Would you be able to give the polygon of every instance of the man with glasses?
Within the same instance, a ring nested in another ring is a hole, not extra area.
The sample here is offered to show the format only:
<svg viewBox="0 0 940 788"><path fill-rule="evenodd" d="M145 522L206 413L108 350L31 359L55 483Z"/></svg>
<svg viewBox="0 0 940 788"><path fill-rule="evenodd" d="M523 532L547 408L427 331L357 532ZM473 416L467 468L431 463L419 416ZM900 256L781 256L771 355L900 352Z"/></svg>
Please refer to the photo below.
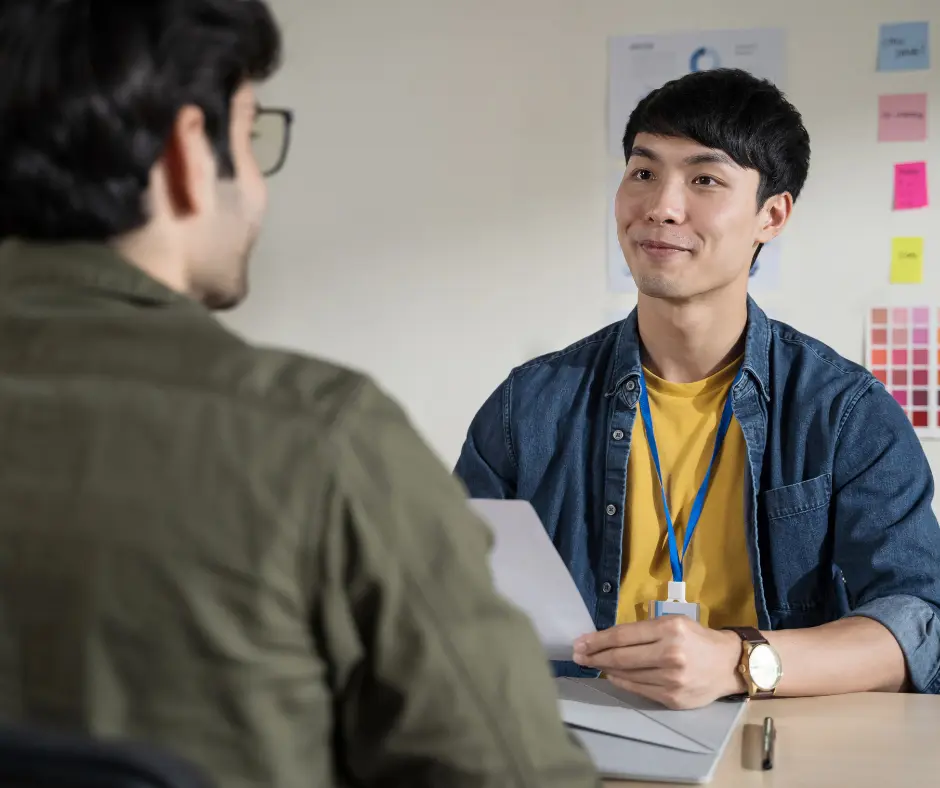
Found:
<svg viewBox="0 0 940 788"><path fill-rule="evenodd" d="M592 765L560 722L549 666L530 626L494 590L487 568L488 533L469 512L462 489L417 436L400 409L367 378L317 360L253 348L221 327L210 311L237 305L247 294L247 264L266 209L265 175L279 171L287 155L291 114L257 106L253 85L275 71L281 46L277 26L260 0L6 0L0 7L0 294L0 718L152 742L199 764L222 786L596 786Z"/></svg>

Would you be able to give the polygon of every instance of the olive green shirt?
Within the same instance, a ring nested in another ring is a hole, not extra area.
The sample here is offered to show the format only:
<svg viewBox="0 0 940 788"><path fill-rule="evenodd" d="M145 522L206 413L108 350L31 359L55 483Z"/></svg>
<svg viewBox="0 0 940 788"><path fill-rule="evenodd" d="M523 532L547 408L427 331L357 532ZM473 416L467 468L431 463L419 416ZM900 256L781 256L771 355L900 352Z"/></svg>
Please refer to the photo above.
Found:
<svg viewBox="0 0 940 788"><path fill-rule="evenodd" d="M223 788L328 788L332 786L594 786L599 783L588 760L560 720L550 670L529 623L495 593L488 569L489 532L469 511L463 489L420 439L399 407L364 376L324 362L279 351L256 349L226 329L202 306L158 283L101 245L41 246L8 241L0 252L0 718L149 741L200 764Z"/></svg>

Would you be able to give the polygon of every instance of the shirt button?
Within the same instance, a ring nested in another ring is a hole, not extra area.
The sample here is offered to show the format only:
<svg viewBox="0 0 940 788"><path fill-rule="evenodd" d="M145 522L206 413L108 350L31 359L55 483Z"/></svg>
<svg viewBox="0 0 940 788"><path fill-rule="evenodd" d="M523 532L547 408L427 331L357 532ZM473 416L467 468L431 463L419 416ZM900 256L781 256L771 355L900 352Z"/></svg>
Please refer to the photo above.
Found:
<svg viewBox="0 0 940 788"><path fill-rule="evenodd" d="M602 590L604 594L610 593L612 589L612 585L608 582L604 582L602 586Z"/></svg>
<svg viewBox="0 0 940 788"><path fill-rule="evenodd" d="M632 391L635 389L636 385L634 381L632 380L628 380L625 384L625 389L628 391Z"/></svg>
<svg viewBox="0 0 940 788"><path fill-rule="evenodd" d="M608 516L613 516L616 514L617 510L616 506L610 503L606 508L606 512Z"/></svg>
<svg viewBox="0 0 940 788"><path fill-rule="evenodd" d="M624 436L624 432L619 429L614 431L612 436L614 440L618 441L623 440Z"/></svg>

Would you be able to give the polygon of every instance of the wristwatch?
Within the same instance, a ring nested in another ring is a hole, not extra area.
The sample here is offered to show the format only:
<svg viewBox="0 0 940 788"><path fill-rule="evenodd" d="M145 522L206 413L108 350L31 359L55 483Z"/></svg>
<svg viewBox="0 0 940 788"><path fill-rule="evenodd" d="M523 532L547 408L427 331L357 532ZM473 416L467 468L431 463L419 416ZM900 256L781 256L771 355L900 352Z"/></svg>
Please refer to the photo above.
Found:
<svg viewBox="0 0 940 788"><path fill-rule="evenodd" d="M755 627L727 627L727 629L736 633L742 640L742 651L738 669L747 684L747 697L755 699L766 699L774 697L777 687L782 676L782 664L779 655Z"/></svg>

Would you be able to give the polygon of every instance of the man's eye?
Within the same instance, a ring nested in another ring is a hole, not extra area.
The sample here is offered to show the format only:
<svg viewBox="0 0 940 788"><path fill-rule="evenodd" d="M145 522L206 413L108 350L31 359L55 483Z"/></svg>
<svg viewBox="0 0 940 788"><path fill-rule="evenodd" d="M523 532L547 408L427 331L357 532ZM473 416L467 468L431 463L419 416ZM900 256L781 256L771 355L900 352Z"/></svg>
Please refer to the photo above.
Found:
<svg viewBox="0 0 940 788"><path fill-rule="evenodd" d="M699 176L693 181L698 185L706 186L710 186L717 185L718 182L710 176L704 175L703 176Z"/></svg>
<svg viewBox="0 0 940 788"><path fill-rule="evenodd" d="M636 169L632 174L633 179L638 180L648 180L652 178L653 174L649 170L643 169Z"/></svg>

